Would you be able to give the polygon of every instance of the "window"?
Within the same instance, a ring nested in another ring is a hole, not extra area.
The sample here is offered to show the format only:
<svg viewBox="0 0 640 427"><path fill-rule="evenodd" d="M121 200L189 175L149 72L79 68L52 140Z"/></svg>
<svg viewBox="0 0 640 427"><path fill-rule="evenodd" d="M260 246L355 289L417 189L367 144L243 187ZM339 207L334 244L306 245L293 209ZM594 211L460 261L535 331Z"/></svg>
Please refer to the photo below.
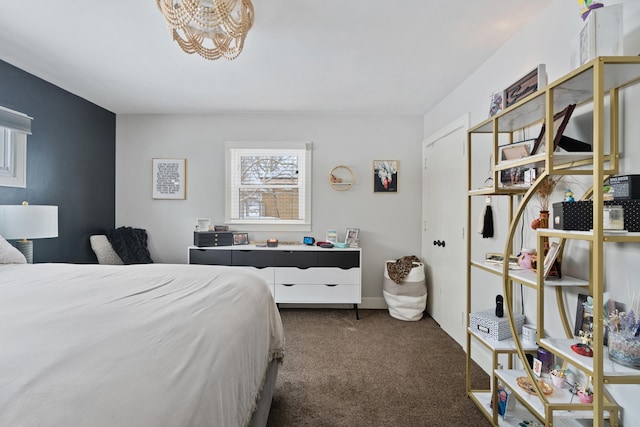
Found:
<svg viewBox="0 0 640 427"><path fill-rule="evenodd" d="M0 186L20 187L26 188L26 150L27 134L31 134L31 118L21 113L1 107L0 108Z"/></svg>
<svg viewBox="0 0 640 427"><path fill-rule="evenodd" d="M1 127L0 130L0 176L14 176L15 164L15 157L13 153L13 144L11 138L11 134L9 129Z"/></svg>
<svg viewBox="0 0 640 427"><path fill-rule="evenodd" d="M311 143L234 143L226 143L226 224L281 225L291 230L309 230L311 222L310 198L311 166Z"/></svg>

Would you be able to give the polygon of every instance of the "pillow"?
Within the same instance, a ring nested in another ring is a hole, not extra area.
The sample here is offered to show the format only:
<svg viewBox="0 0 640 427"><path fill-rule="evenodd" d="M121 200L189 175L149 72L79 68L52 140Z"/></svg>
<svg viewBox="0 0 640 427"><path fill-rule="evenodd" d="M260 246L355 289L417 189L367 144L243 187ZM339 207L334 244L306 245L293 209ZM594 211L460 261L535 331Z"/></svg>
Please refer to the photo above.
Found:
<svg viewBox="0 0 640 427"><path fill-rule="evenodd" d="M123 265L123 261L117 254L114 250L111 244L107 239L106 235L91 235L90 240L91 246L100 264Z"/></svg>
<svg viewBox="0 0 640 427"><path fill-rule="evenodd" d="M0 235L0 264L26 264L27 260L23 254Z"/></svg>

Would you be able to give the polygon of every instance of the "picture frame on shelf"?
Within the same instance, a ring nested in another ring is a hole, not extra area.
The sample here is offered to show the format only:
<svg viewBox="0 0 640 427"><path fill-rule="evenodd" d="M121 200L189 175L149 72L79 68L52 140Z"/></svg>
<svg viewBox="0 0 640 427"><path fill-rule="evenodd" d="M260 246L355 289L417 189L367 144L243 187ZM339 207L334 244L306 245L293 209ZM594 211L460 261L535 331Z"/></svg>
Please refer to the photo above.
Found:
<svg viewBox="0 0 640 427"><path fill-rule="evenodd" d="M394 193L398 192L398 160L373 160L373 183L374 193Z"/></svg>
<svg viewBox="0 0 640 427"><path fill-rule="evenodd" d="M246 232L233 232L233 245L247 245L249 244L249 240L248 233Z"/></svg>
<svg viewBox="0 0 640 427"><path fill-rule="evenodd" d="M504 145L498 147L498 157L501 162L518 160L530 156L531 148L535 142L535 138ZM525 173L530 169L527 167L518 166L509 169L501 170L500 173L500 183L505 186L525 185Z"/></svg>
<svg viewBox="0 0 640 427"><path fill-rule="evenodd" d="M553 132L553 151L555 151L559 145L562 139L562 135L567 125L576 106L576 104L572 104L554 115ZM545 152L546 148L546 124L543 122L540 133L531 151L531 156Z"/></svg>
<svg viewBox="0 0 640 427"><path fill-rule="evenodd" d="M152 199L182 200L186 199L186 159L152 158Z"/></svg>
<svg viewBox="0 0 640 427"><path fill-rule="evenodd" d="M544 63L539 65L505 89L504 94L504 108L507 108L522 99L535 92L539 89L547 85L546 67Z"/></svg>
<svg viewBox="0 0 640 427"><path fill-rule="evenodd" d="M537 358L533 358L533 365L532 370L536 377L540 378L542 374L542 368L543 364L541 360Z"/></svg>
<svg viewBox="0 0 640 427"><path fill-rule="evenodd" d="M490 98L489 117L491 117L502 111L504 108L504 98L505 94L504 90L500 90L502 91L497 91L491 94Z"/></svg>
<svg viewBox="0 0 640 427"><path fill-rule="evenodd" d="M351 244L355 242L358 238L359 232L359 228L347 228L346 230L344 243L349 244Z"/></svg>
<svg viewBox="0 0 640 427"><path fill-rule="evenodd" d="M337 243L338 240L337 235L338 237L337 230L329 229L331 230L327 230L326 238L326 242L335 243L333 244Z"/></svg>
<svg viewBox="0 0 640 427"><path fill-rule="evenodd" d="M590 295L578 294L576 312L576 317L574 331L574 336L579 336L581 331L587 333L593 333L593 311L586 307L589 298L593 298Z"/></svg>
<svg viewBox="0 0 640 427"><path fill-rule="evenodd" d="M562 247L561 243L555 242L550 242L549 249L547 253L544 258L544 278L546 279L551 271L552 268L556 262L557 258ZM560 268L558 264L558 270Z"/></svg>

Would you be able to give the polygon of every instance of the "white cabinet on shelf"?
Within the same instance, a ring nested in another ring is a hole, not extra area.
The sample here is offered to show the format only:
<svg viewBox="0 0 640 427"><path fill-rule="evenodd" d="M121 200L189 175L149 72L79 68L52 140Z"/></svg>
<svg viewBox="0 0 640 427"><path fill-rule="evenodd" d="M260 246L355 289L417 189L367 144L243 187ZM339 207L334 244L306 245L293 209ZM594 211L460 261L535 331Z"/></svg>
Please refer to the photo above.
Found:
<svg viewBox="0 0 640 427"><path fill-rule="evenodd" d="M321 248L316 246L286 245L275 247L260 247L253 245L240 245L234 246L201 247L193 246L188 248L188 264L224 265L250 269L265 279L271 290L276 303L353 304L358 319L358 306L361 302L361 269L362 257L360 248Z"/></svg>
<svg viewBox="0 0 640 427"><path fill-rule="evenodd" d="M513 420L503 420L488 404L499 382L511 389L519 404L518 410L548 426L577 425L588 420L589 424L597 427L618 425L618 408L605 390L605 384L640 384L640 370L628 368L609 360L604 343L604 328L602 322L593 322L593 357L580 356L570 349L578 341L569 325L563 294L573 287L592 295L594 300L593 319L604 319L604 252L607 243L640 243L640 233L613 234L603 230L603 195L599 190L608 177L618 173L621 99L618 92L640 82L640 57L598 57L597 58L470 129L468 133L468 211L467 226L471 229L472 210L478 197L499 196L508 198L507 224L501 224L505 230L502 255L505 259L514 254L519 227L524 225L523 215L536 191L547 177L561 175L590 176L593 189L593 231L579 232L540 228L536 231L538 266L544 263L544 242L552 238L564 246L571 239L587 241L590 262L585 264L582 279L564 275L545 279L543 271L513 270L503 265L491 265L484 262L474 245L479 246L478 236L468 233L467 244L467 313L471 312L478 294L489 293L478 276L488 273L501 278L506 315L514 338L506 342L489 342L468 329L467 336L467 393L493 425L512 425ZM481 171L474 174L473 165L483 163L473 158L475 153L495 159L499 156L498 146L514 140L514 135L523 129L553 122L554 115L572 103L590 111L593 117L592 153L554 153L554 126L545 126L545 152L506 162L494 162L492 172L493 184L486 188ZM523 287L535 290L535 302L528 298L526 310L535 313L538 345L568 364L570 369L592 378L594 397L593 404L583 404L566 389L554 389L546 396L538 386L532 395L517 385L517 378L524 377L535 383L536 378L526 357L539 347L523 343L516 331L513 314L526 308L514 306L514 294ZM471 350L478 343L492 354L491 389L475 390L471 385L470 367L473 362ZM537 179L529 186L503 186L499 179L501 172L514 167L537 169ZM556 307L545 310L545 292L556 292ZM551 310L555 311L562 324L548 329ZM499 367L499 354L508 354L509 366L505 369ZM563 330L565 337L545 336L550 329ZM514 362L520 362L520 369L514 368Z"/></svg>

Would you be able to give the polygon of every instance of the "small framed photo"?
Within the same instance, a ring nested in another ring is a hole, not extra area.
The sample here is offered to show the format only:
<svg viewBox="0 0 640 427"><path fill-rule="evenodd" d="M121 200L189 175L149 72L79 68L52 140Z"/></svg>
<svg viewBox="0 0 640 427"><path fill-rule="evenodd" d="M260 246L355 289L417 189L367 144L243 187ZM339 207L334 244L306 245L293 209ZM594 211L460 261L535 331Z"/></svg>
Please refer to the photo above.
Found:
<svg viewBox="0 0 640 427"><path fill-rule="evenodd" d="M373 182L374 193L396 193L398 190L398 160L373 160Z"/></svg>
<svg viewBox="0 0 640 427"><path fill-rule="evenodd" d="M504 90L500 90L491 94L490 98L489 117L491 117L498 113L504 109Z"/></svg>
<svg viewBox="0 0 640 427"><path fill-rule="evenodd" d="M576 106L576 104L572 104L554 115L553 132L554 139L553 140L553 152L561 142L563 133ZM541 131L531 151L531 155L539 154L545 152L546 146L546 126L543 124Z"/></svg>
<svg viewBox="0 0 640 427"><path fill-rule="evenodd" d="M244 232L233 232L233 245L248 245L249 243L248 233Z"/></svg>
<svg viewBox="0 0 640 427"><path fill-rule="evenodd" d="M562 246L557 242L552 242L547 253L544 258L544 277L546 278L550 273L552 268L556 262L558 255ZM557 265L558 271L558 276L560 273L559 268L561 266Z"/></svg>
<svg viewBox="0 0 640 427"><path fill-rule="evenodd" d="M359 228L347 228L345 236L345 240L344 243L349 244L353 243L354 242L358 239L359 232Z"/></svg>
<svg viewBox="0 0 640 427"><path fill-rule="evenodd" d="M533 372L538 378L541 376L542 370L542 365L543 365L541 360L537 358L533 358Z"/></svg>
<svg viewBox="0 0 640 427"><path fill-rule="evenodd" d="M498 154L500 161L504 162L517 160L528 157L530 154L532 145L535 143L535 139L531 139L500 146L498 148ZM530 168L518 166L509 169L501 170L500 173L500 183L506 186L525 185L525 174Z"/></svg>
<svg viewBox="0 0 640 427"><path fill-rule="evenodd" d="M578 294L574 335L579 336L581 331L587 333L592 333L594 320L593 319L593 299L591 296L583 294Z"/></svg>
<svg viewBox="0 0 640 427"><path fill-rule="evenodd" d="M336 244L338 240L337 235L338 237L337 230L328 230L326 236L326 241L332 243Z"/></svg>
<svg viewBox="0 0 640 427"><path fill-rule="evenodd" d="M152 181L153 185L152 194L153 199L159 199L182 200L186 199L186 159L172 159L154 158L152 161Z"/></svg>

